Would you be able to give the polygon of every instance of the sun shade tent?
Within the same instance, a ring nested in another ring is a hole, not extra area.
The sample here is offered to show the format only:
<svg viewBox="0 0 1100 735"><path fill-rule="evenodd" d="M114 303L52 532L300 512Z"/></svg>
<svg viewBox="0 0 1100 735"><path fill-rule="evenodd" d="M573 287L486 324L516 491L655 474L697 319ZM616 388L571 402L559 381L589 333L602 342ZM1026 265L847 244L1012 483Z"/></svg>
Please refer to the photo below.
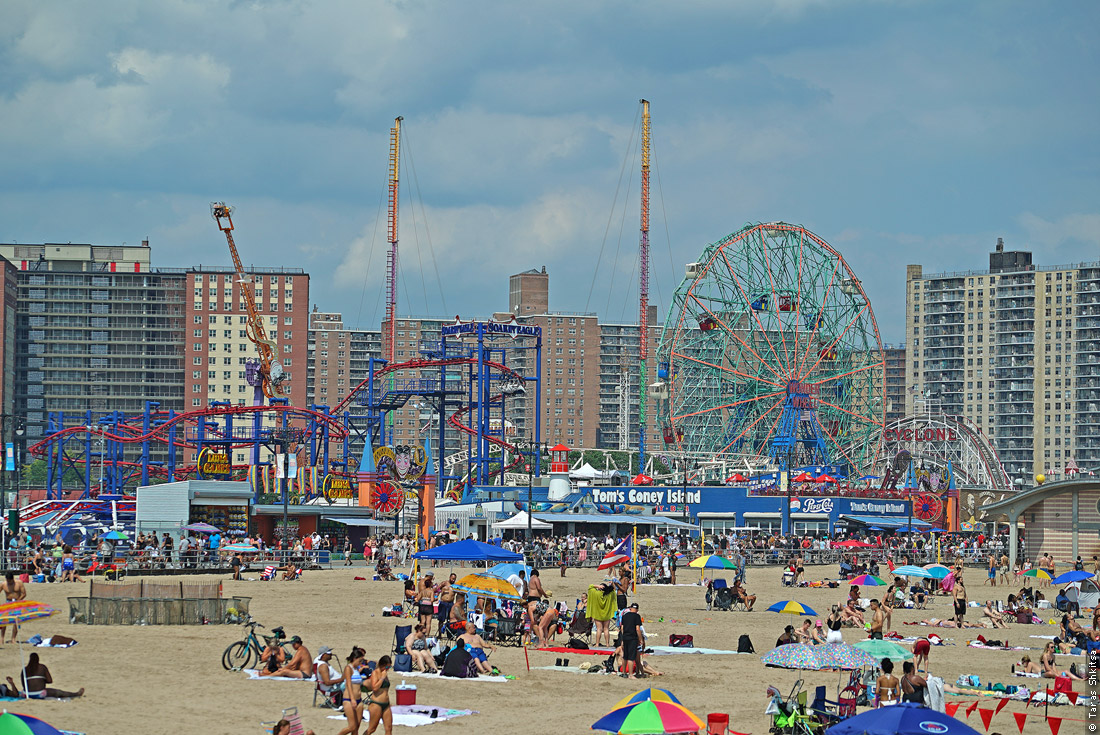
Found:
<svg viewBox="0 0 1100 735"><path fill-rule="evenodd" d="M510 551L488 544L470 539L466 539L414 554L413 558L418 560L515 562L524 560L522 554Z"/></svg>
<svg viewBox="0 0 1100 735"><path fill-rule="evenodd" d="M492 524L492 529L503 530L519 530L528 528L528 515L526 511L520 511L510 518ZM551 529L552 525L536 518L530 518L530 526L532 529L543 530Z"/></svg>
<svg viewBox="0 0 1100 735"><path fill-rule="evenodd" d="M394 524L392 520L388 521L366 518L344 517L335 517L327 516L322 519L353 527L393 528Z"/></svg>

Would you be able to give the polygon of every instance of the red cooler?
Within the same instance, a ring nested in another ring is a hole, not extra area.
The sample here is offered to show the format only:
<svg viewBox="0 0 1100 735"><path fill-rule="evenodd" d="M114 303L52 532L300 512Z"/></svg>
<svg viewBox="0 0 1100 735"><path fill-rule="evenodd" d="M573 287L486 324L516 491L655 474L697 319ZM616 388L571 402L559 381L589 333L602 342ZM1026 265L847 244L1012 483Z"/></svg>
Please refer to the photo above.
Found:
<svg viewBox="0 0 1100 735"><path fill-rule="evenodd" d="M396 705L402 706L407 705L416 705L417 686L413 685L407 685L403 683L396 687Z"/></svg>

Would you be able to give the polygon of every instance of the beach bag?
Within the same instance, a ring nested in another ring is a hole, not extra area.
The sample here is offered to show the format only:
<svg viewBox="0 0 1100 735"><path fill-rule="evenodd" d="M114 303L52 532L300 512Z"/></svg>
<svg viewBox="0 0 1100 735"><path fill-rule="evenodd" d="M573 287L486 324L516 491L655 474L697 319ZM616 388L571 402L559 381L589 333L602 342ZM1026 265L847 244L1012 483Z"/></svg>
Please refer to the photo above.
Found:
<svg viewBox="0 0 1100 735"><path fill-rule="evenodd" d="M611 654L604 662L604 669L606 673L615 673L615 656Z"/></svg>
<svg viewBox="0 0 1100 735"><path fill-rule="evenodd" d="M399 654L394 655L393 668L394 672L412 672L412 659L410 654Z"/></svg>
<svg viewBox="0 0 1100 735"><path fill-rule="evenodd" d="M742 634L739 638L737 650L738 653L755 653L755 650L748 634Z"/></svg>
<svg viewBox="0 0 1100 735"><path fill-rule="evenodd" d="M586 642L575 637L570 637L567 643L567 648L577 650L587 650L590 648Z"/></svg>
<svg viewBox="0 0 1100 735"><path fill-rule="evenodd" d="M669 647L678 647L693 648L693 636L686 634L670 634L669 639Z"/></svg>
<svg viewBox="0 0 1100 735"><path fill-rule="evenodd" d="M441 674L445 676L459 678L468 678L469 670L469 665L472 660L471 655L463 648L455 648L447 655L443 664Z"/></svg>
<svg viewBox="0 0 1100 735"><path fill-rule="evenodd" d="M1032 612L1029 610L1016 610L1016 622L1019 624L1032 624Z"/></svg>

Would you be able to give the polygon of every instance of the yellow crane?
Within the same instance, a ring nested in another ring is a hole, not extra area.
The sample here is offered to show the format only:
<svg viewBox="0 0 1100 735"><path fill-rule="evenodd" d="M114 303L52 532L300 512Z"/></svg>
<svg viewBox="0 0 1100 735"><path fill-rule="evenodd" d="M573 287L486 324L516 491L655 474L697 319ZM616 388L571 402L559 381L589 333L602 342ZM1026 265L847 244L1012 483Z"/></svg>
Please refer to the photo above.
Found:
<svg viewBox="0 0 1100 735"><path fill-rule="evenodd" d="M277 346L275 342L267 337L263 322L263 317L259 314L255 301L251 277L245 272L237 251L231 232L234 228L231 216L233 208L222 202L213 202L211 206L212 215L227 241L248 313L246 335L256 346L259 358L259 365L257 370L246 370L246 377L249 383L260 390L265 397L270 398L284 395L281 386L286 374L276 354ZM256 400L257 405L263 400Z"/></svg>

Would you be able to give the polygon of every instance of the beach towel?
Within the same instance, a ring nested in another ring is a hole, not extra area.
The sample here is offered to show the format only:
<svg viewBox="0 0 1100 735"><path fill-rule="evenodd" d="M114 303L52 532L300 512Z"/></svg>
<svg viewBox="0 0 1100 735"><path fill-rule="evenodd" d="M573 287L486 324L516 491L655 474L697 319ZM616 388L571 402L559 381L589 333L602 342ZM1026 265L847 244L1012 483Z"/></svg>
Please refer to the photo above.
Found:
<svg viewBox="0 0 1100 735"><path fill-rule="evenodd" d="M393 717L393 725L398 726L415 727L477 714L477 711L452 709L431 706L419 705L392 705L391 710ZM347 721L343 715L328 715L328 719ZM434 712L435 717L431 717Z"/></svg>
<svg viewBox="0 0 1100 735"><path fill-rule="evenodd" d="M244 669L243 671L248 674L250 680L283 681L302 682L300 681L312 682L314 681L313 677L303 679L299 679L290 677L270 676L260 676L260 671L255 669Z"/></svg>
<svg viewBox="0 0 1100 735"><path fill-rule="evenodd" d="M40 635L36 635L28 639L27 643L37 647L68 648L77 645L77 641L65 636L53 636L47 639L43 639ZM55 637L57 640L56 644L54 641Z"/></svg>
<svg viewBox="0 0 1100 735"><path fill-rule="evenodd" d="M479 673L476 678L465 678L442 676L437 673L428 673L415 671L400 673L401 679L412 678L428 678L434 681L469 682L479 682L502 683L509 680L508 675L500 675L496 676Z"/></svg>
<svg viewBox="0 0 1100 735"><path fill-rule="evenodd" d="M996 646L991 646L983 644L977 641L972 641L968 643L968 647L989 650L1033 650L1027 647L1014 646L1010 647Z"/></svg>
<svg viewBox="0 0 1100 735"><path fill-rule="evenodd" d="M1031 673L1019 671L1015 671L1014 674L1017 677L1041 678L1041 674L1035 673Z"/></svg>
<svg viewBox="0 0 1100 735"><path fill-rule="evenodd" d="M943 678L936 676L929 676L926 678L927 684L926 701L926 705L930 708L942 713L946 713L945 702L944 685Z"/></svg>
<svg viewBox="0 0 1100 735"><path fill-rule="evenodd" d="M613 589L605 593L600 587L592 585L588 589L587 617L592 620L597 620L601 621L614 619L617 609L616 596Z"/></svg>

